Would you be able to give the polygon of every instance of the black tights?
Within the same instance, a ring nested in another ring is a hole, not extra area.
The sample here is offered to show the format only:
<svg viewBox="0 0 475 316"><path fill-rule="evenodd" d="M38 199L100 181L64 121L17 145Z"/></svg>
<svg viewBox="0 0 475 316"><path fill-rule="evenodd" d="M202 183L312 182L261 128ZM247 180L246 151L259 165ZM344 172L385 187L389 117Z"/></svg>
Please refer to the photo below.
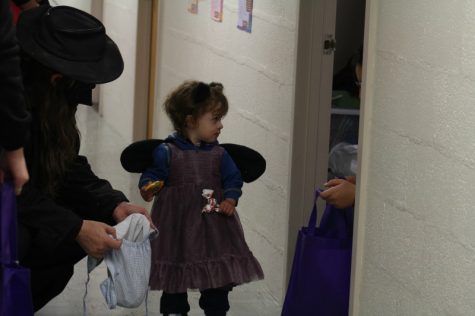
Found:
<svg viewBox="0 0 475 316"><path fill-rule="evenodd" d="M215 289L200 290L201 295L199 301L199 305L204 311L206 316L224 316L230 308L228 297L229 289L221 288ZM190 309L187 293L171 293L163 292L160 302L160 312L166 315L176 313L185 315Z"/></svg>

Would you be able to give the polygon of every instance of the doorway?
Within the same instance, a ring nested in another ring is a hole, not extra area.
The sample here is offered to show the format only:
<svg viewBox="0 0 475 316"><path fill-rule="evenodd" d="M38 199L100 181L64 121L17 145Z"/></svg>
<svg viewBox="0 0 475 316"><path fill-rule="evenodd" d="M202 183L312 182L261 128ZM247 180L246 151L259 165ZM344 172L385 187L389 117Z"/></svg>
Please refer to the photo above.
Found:
<svg viewBox="0 0 475 316"><path fill-rule="evenodd" d="M327 0L302 0L300 4L295 99L294 124L292 146L290 190L289 201L290 209L289 213L287 265L287 282L290 272L298 230L307 223L311 209L315 190L321 187L327 181L329 174L328 170L331 130L338 130L338 123L343 118L359 121L359 111L353 107L352 111L346 111L345 106L337 109L333 106L335 94L332 86L334 75L343 70L348 60L363 46L366 0ZM319 210L324 208L322 202L319 206Z"/></svg>

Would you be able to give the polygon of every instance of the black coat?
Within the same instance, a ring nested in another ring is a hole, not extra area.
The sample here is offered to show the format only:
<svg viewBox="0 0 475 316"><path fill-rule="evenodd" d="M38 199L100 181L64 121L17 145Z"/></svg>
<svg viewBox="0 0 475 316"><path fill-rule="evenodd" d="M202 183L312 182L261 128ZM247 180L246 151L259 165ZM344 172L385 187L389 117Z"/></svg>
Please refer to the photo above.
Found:
<svg viewBox="0 0 475 316"><path fill-rule="evenodd" d="M57 198L52 198L31 184L26 185L18 201L18 214L19 224L27 229L31 245L31 249L40 254L47 255L55 252L57 248L63 244L69 244L73 242L81 227L83 219L94 220L113 225L112 212L119 203L127 200L123 193L112 188L108 181L98 178L92 171L86 157L78 156L71 171L67 175ZM20 249L20 253L25 254L30 250ZM20 245L26 241L20 240Z"/></svg>
<svg viewBox="0 0 475 316"><path fill-rule="evenodd" d="M19 50L11 17L10 9L8 0L0 0L0 147L10 150L16 149L23 146L28 130L27 130L30 117L25 106L23 94L23 88L21 76Z"/></svg>
<svg viewBox="0 0 475 316"><path fill-rule="evenodd" d="M56 253L60 246L75 244L75 239L81 227L83 219L99 221L112 225L116 224L111 216L115 208L120 202L128 201L123 193L113 189L108 181L98 178L91 169L86 157L78 155L66 173L55 198L41 191L38 183L39 169L38 126L33 115L31 139L24 148L30 176L30 180L25 186L18 200L18 219L20 227L19 241L21 258L28 256L28 261L37 262L36 258L50 254L61 255Z"/></svg>

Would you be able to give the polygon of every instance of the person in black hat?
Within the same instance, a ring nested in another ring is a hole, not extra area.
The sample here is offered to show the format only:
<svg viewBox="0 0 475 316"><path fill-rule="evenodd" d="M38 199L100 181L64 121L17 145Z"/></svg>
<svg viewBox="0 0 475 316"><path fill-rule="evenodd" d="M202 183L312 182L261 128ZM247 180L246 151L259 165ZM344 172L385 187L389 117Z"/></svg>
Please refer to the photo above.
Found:
<svg viewBox="0 0 475 316"><path fill-rule="evenodd" d="M144 207L130 204L122 192L113 189L107 180L100 179L93 173L86 157L79 155L80 138L75 119L76 108L79 103L91 104L91 91L95 84L110 82L120 76L123 70L123 61L117 45L107 36L103 24L91 15L77 9L64 6L52 7L46 5L22 12L17 25L17 35L22 52L22 66L27 105L32 114L32 120L29 143L24 147L31 180L24 188L18 200L19 246L20 263L31 269L31 281L34 306L37 311L63 290L73 273L73 265L87 254L100 258L108 249L120 247L121 242L111 237L115 235L114 224L137 212L149 216Z"/></svg>

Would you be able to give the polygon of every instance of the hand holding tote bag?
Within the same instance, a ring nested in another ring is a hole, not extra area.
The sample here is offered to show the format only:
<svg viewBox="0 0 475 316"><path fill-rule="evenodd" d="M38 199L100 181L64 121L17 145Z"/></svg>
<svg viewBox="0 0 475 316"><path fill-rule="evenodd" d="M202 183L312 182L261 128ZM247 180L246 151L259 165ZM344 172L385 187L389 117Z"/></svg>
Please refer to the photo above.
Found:
<svg viewBox="0 0 475 316"><path fill-rule="evenodd" d="M17 261L16 246L16 199L12 183L6 182L0 186L0 265L0 315L11 316L26 316L33 315L33 307L30 286L30 270L19 266Z"/></svg>
<svg viewBox="0 0 475 316"><path fill-rule="evenodd" d="M307 227L302 227L299 232L293 261L291 274L282 312L282 316L335 316L348 315L351 266L353 211L353 207L345 209L339 209L327 204L319 227L316 227L317 210L316 203L319 194L317 190L315 197L313 209Z"/></svg>

